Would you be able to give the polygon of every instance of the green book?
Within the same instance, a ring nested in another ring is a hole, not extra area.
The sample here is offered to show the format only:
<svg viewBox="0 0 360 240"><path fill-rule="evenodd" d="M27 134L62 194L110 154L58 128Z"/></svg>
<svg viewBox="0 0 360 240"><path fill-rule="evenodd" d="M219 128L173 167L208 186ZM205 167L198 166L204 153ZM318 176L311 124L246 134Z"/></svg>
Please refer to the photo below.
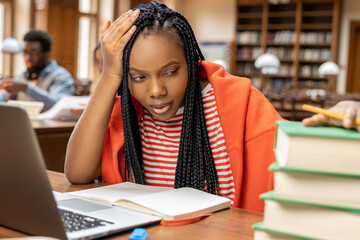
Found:
<svg viewBox="0 0 360 240"><path fill-rule="evenodd" d="M310 239L358 239L360 235L360 210L342 207L305 202L286 199L275 197L273 191L262 194L260 197L265 200L265 207L263 225L264 228L279 232Z"/></svg>
<svg viewBox="0 0 360 240"><path fill-rule="evenodd" d="M339 211L347 212L352 213L359 215L359 221L360 219L360 209L353 208L347 207L336 206L327 204L322 204L307 202L305 202L301 200L292 200L284 198L276 197L273 190L260 195L260 198L266 200L270 200L284 203L291 204L301 205L319 208L324 208L331 209Z"/></svg>
<svg viewBox="0 0 360 240"><path fill-rule="evenodd" d="M359 175L360 173L360 134L354 129L346 129L338 127L304 127L301 122L287 121L278 121L277 123L275 144L274 149L277 161L280 167L290 169L305 170L309 171Z"/></svg>
<svg viewBox="0 0 360 240"><path fill-rule="evenodd" d="M274 191L273 196L280 198L317 204L343 207L353 209L360 209L360 175L350 174L343 174L319 172L282 168L275 162L269 168L274 174Z"/></svg>
<svg viewBox="0 0 360 240"><path fill-rule="evenodd" d="M264 227L264 222L260 222L255 224L251 227L254 229L254 240L301 240L315 240L314 238L310 238L293 234L285 233L287 232L282 232L267 228Z"/></svg>

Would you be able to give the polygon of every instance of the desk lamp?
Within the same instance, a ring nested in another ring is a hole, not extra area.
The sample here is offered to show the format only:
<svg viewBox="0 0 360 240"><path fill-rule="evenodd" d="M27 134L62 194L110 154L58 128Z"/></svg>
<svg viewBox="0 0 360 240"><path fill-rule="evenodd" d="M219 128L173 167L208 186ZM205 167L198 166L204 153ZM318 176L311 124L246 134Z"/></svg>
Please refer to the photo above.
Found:
<svg viewBox="0 0 360 240"><path fill-rule="evenodd" d="M320 75L334 75L334 76L339 74L339 68L337 64L333 62L329 61L326 62L320 65L319 70L318 70Z"/></svg>
<svg viewBox="0 0 360 240"><path fill-rule="evenodd" d="M266 75L275 74L279 73L278 72L278 69L280 65L280 62L278 58L274 55L270 53L265 53L261 55L256 59L254 64L256 68L261 69L261 72Z"/></svg>
<svg viewBox="0 0 360 240"><path fill-rule="evenodd" d="M274 55L270 53L265 53L257 57L254 64L255 68L261 69L261 74L265 75L272 75L277 74L279 70L280 62L278 58ZM267 90L263 88L265 84L263 78L261 78L261 89L263 90Z"/></svg>
<svg viewBox="0 0 360 240"><path fill-rule="evenodd" d="M326 62L320 65L318 72L319 72L320 76L324 76L329 77L329 83L330 89L328 90L332 91L334 86L334 77L339 74L339 67L336 63L329 61Z"/></svg>
<svg viewBox="0 0 360 240"><path fill-rule="evenodd" d="M12 37L4 39L4 40L1 45L1 52L6 54L10 54L10 75L14 74L13 73L13 69L12 58L13 55L22 51L23 50L23 46L19 41Z"/></svg>

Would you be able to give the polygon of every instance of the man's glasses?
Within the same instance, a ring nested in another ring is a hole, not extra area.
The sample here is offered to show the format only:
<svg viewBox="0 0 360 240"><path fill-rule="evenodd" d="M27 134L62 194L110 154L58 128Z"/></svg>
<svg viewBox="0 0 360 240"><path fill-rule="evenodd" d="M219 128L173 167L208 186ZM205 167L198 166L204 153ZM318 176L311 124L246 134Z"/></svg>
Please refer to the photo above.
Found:
<svg viewBox="0 0 360 240"><path fill-rule="evenodd" d="M37 56L42 52L40 50L36 50L26 51L24 49L23 54L25 56L29 56L32 57Z"/></svg>

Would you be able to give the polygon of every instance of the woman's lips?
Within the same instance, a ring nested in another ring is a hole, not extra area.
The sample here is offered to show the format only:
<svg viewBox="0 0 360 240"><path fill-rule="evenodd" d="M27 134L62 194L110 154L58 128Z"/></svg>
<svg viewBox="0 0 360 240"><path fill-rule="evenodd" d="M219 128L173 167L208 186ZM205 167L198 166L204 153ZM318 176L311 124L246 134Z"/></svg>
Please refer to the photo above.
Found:
<svg viewBox="0 0 360 240"><path fill-rule="evenodd" d="M160 114L164 113L169 110L171 104L169 103L165 103L167 104L160 104L154 105L150 105L153 110L155 113Z"/></svg>

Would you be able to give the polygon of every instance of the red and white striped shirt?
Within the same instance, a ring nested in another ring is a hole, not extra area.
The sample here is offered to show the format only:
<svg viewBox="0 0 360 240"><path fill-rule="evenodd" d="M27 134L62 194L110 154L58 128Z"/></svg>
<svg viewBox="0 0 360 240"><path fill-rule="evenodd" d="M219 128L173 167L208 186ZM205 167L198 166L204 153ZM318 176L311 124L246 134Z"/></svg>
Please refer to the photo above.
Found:
<svg viewBox="0 0 360 240"><path fill-rule="evenodd" d="M151 114L144 108L144 114L139 124L142 142L143 162L144 165L145 179L147 185L167 187L174 188L174 182L180 139L183 114L183 106L172 119L165 121L161 121L153 118ZM230 198L233 203L235 195L234 181L230 167L229 157L226 148L224 136L217 110L217 108L212 85L209 83L202 91L204 112L207 130L213 156L218 177L220 191L219 195Z"/></svg>

